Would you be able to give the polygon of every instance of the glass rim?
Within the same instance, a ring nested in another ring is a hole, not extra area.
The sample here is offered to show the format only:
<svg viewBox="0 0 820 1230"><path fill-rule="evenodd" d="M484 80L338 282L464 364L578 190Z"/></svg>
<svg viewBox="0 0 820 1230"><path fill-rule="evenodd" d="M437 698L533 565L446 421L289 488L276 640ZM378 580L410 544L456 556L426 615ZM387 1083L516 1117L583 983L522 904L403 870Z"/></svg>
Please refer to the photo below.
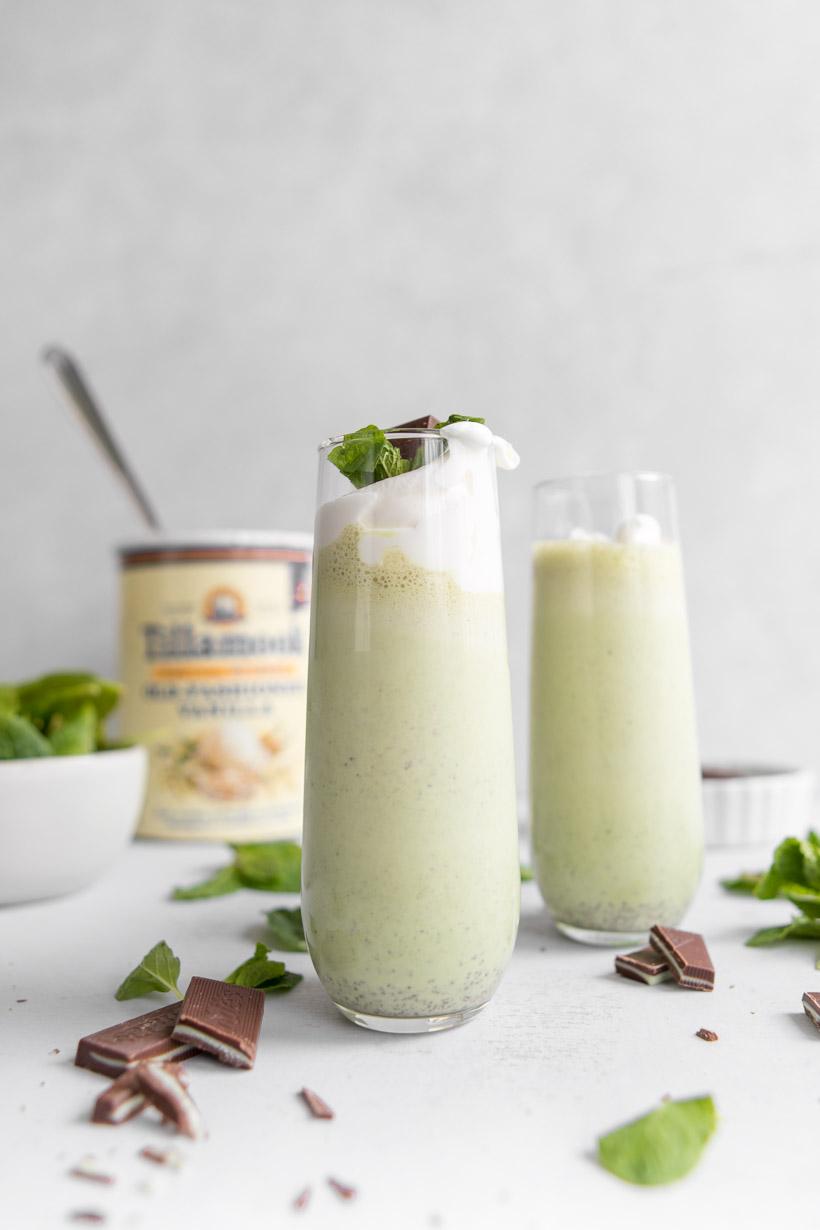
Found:
<svg viewBox="0 0 820 1230"><path fill-rule="evenodd" d="M438 429L413 429L409 430L401 429L393 429L382 432L387 439L398 438L405 440L410 439L436 438L442 440L446 439ZM345 439L345 434L341 434L323 440L318 445L316 450L320 452L330 447L343 443ZM353 432L346 434L352 436L358 434Z"/></svg>
<svg viewBox="0 0 820 1230"><path fill-rule="evenodd" d="M634 480L650 483L666 483L674 485L674 478L668 472L647 470L598 472L544 479L534 484L533 490L538 491L543 488L567 486L574 484L619 480L625 479Z"/></svg>

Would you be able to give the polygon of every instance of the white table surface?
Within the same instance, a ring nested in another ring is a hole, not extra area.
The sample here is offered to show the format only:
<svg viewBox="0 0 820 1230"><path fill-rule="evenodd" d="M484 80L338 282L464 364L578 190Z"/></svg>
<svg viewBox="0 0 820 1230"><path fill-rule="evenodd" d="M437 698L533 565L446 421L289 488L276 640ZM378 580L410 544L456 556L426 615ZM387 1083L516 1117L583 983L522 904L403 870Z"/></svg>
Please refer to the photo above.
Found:
<svg viewBox="0 0 820 1230"><path fill-rule="evenodd" d="M72 1209L99 1209L113 1227L166 1227L195 1215L197 1227L348 1227L358 1230L509 1227L558 1230L731 1225L742 1213L749 1224L813 1224L807 1214L817 1202L820 1125L820 1036L801 1012L801 992L820 986L811 942L753 951L741 942L754 929L789 917L789 905L733 898L716 887L717 876L762 862L766 851L712 854L688 922L707 936L719 978L714 994L688 993L668 984L650 988L614 976L610 951L579 948L551 929L534 885L525 885L519 942L505 979L491 1007L464 1028L433 1036L389 1037L363 1031L343 1020L328 1001L305 955L289 955L288 964L306 977L290 995L269 997L255 1070L239 1073L202 1056L189 1062L191 1090L205 1117L210 1138L197 1144L175 1137L147 1115L117 1129L91 1125L87 1116L106 1079L71 1064L79 1036L168 1001L160 996L118 1004L112 994L122 977L157 939L165 938L182 960L182 975L225 976L265 933L261 910L296 900L247 891L208 902L171 902L169 889L195 880L224 861L222 848L138 843L96 887L68 899L0 910L0 1072L0 1225L22 1230L65 1225ZM594 1162L595 1136L652 1107L665 1092L677 1097L712 1092L722 1120L698 1169L680 1184L664 1189L636 1189L613 1179ZM177 1144L186 1159L179 1171L154 1166L136 1156L144 1144ZM69 1177L67 1171L89 1153L117 1178L112 1188ZM296 1094L306 1084L337 1111L333 1122L312 1120ZM356 1200L343 1203L325 1184L329 1174L358 1188ZM308 1209L293 1212L291 1200L306 1185L314 1190ZM718 1031L720 1042L708 1044L693 1036L701 1025Z"/></svg>

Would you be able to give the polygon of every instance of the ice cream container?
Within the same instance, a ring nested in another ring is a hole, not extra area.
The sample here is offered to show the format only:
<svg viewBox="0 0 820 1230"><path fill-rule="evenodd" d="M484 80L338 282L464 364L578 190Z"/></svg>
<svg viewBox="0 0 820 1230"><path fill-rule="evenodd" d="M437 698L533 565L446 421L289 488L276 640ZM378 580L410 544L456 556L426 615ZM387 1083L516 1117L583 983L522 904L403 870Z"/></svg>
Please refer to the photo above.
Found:
<svg viewBox="0 0 820 1230"><path fill-rule="evenodd" d="M184 534L126 544L119 549L121 572L121 676L125 686L122 714L122 735L147 743L151 762L148 793L138 832L145 837L243 842L298 836L301 829L307 656L312 539L309 534L273 531L219 531Z"/></svg>

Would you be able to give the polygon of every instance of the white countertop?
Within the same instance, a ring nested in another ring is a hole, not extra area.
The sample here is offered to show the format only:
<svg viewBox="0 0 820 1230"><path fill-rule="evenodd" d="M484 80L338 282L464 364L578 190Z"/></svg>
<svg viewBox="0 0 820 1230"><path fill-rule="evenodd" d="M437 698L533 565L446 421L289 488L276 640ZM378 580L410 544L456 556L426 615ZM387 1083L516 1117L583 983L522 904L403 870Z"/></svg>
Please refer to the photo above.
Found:
<svg viewBox="0 0 820 1230"><path fill-rule="evenodd" d="M470 1025L435 1036L392 1037L365 1032L344 1021L327 999L305 955L288 955L287 964L307 977L287 996L269 996L255 1070L237 1073L203 1056L188 1062L192 1090L210 1134L200 1144L177 1138L146 1115L116 1129L91 1125L87 1116L106 1079L72 1065L79 1036L169 1001L158 996L119 1005L112 995L123 976L156 941L164 937L182 960L182 986L191 974L221 977L251 953L253 940L264 937L263 909L296 901L248 891L212 901L171 902L171 886L190 883L224 861L222 848L139 843L97 887L65 900L0 910L2 1108L0 1112L0 1223L16 1230L59 1227L74 1209L99 1209L112 1227L166 1227L195 1216L197 1227L348 1227L360 1230L496 1227L561 1230L729 1225L742 1213L753 1224L807 1223L805 1200L816 1204L817 1142L820 1126L820 1036L801 1012L801 993L820 986L812 942L754 951L742 945L753 929L790 917L788 902L765 903L729 896L716 886L717 876L765 863L766 851L712 854L688 924L705 932L717 970L717 989L711 995L632 983L612 974L612 952L575 946L550 928L535 885L524 885L521 929L514 958L493 1004ZM697 1170L680 1184L664 1189L634 1189L607 1175L593 1160L597 1135L653 1107L665 1092L677 1097L709 1092L715 1096L721 1123ZM181 1170L156 1167L136 1156L145 1144L174 1144L186 1157ZM89 1153L118 1180L111 1188L68 1176L67 1171ZM337 1111L332 1123L311 1119L296 1092L306 1084ZM358 1188L355 1200L343 1203L325 1184L330 1175ZM307 1185L314 1190L308 1208L293 1212L290 1201ZM701 1025L719 1032L712 1045L693 1036Z"/></svg>

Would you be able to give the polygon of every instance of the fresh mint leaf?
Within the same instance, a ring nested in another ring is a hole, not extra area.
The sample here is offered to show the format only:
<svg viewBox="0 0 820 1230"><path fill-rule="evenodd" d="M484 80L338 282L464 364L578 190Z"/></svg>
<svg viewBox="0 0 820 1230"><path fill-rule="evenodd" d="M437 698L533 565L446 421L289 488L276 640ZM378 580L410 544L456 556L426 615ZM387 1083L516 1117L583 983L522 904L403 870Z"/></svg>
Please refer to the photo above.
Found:
<svg viewBox="0 0 820 1230"><path fill-rule="evenodd" d="M634 1184L650 1186L666 1184L680 1179L689 1173L697 1163L706 1144L716 1127L717 1115L712 1097L708 1096L676 1101L666 1101L653 1111L599 1138L598 1143L598 1158L603 1167L621 1179Z"/></svg>
<svg viewBox="0 0 820 1230"><path fill-rule="evenodd" d="M783 885L780 894L801 910L810 919L820 918L820 892L797 885Z"/></svg>
<svg viewBox="0 0 820 1230"><path fill-rule="evenodd" d="M19 699L17 687L10 684L0 684L0 714L8 715L12 715L17 713L19 709Z"/></svg>
<svg viewBox="0 0 820 1230"><path fill-rule="evenodd" d="M235 853L235 869L244 886L260 891L281 892L299 892L301 888L301 850L298 844L288 841L238 844L232 846Z"/></svg>
<svg viewBox="0 0 820 1230"><path fill-rule="evenodd" d="M47 729L47 737L55 756L89 754L96 751L98 719L96 708L89 700L66 712L55 712L50 718Z"/></svg>
<svg viewBox="0 0 820 1230"><path fill-rule="evenodd" d="M756 873L747 873L743 872L737 878L724 879L720 881L721 886L727 891L742 895L755 895L758 886L762 880L764 873L760 872Z"/></svg>
<svg viewBox="0 0 820 1230"><path fill-rule="evenodd" d="M462 414L451 414L446 421L438 423L438 430L444 427L452 425L461 422L474 422L482 425L486 425L486 420L481 417L461 415Z"/></svg>
<svg viewBox="0 0 820 1230"><path fill-rule="evenodd" d="M272 948L277 951L288 952L306 952L307 948L303 925L302 914L299 906L292 909L285 908L273 909L266 913L267 922L272 935Z"/></svg>
<svg viewBox="0 0 820 1230"><path fill-rule="evenodd" d="M218 870L214 875L202 882L188 887L178 887L173 890L172 897L176 900L191 900L206 899L226 895L242 889L243 885L235 866L231 864Z"/></svg>
<svg viewBox="0 0 820 1230"><path fill-rule="evenodd" d="M181 1001L183 997L178 984L181 963L165 941L160 941L145 955L137 966L128 974L115 993L115 998L121 1001L138 997L155 992L173 992Z"/></svg>
<svg viewBox="0 0 820 1230"><path fill-rule="evenodd" d="M532 868L526 865L522 864L520 866L520 879L522 883L532 881L534 878L534 874Z"/></svg>
<svg viewBox="0 0 820 1230"><path fill-rule="evenodd" d="M820 939L820 918L815 918L799 915L783 926L765 928L757 932L746 941L746 945L752 947L765 946L788 940Z"/></svg>
<svg viewBox="0 0 820 1230"><path fill-rule="evenodd" d="M403 457L399 449L386 439L379 453L373 476L373 481L378 481L385 478L394 477L405 473L411 469L411 462Z"/></svg>
<svg viewBox="0 0 820 1230"><path fill-rule="evenodd" d="M787 838L776 848L771 866L756 890L756 895L762 899L770 899L780 895L784 885L793 885L820 890L820 840L815 833L809 833L804 841L794 837Z"/></svg>
<svg viewBox="0 0 820 1230"><path fill-rule="evenodd" d="M257 988L266 992L284 992L290 990L302 980L302 976L286 970L284 963L270 960L267 955L272 950L259 941L255 947L254 955L241 964L223 980L228 983L241 986Z"/></svg>
<svg viewBox="0 0 820 1230"><path fill-rule="evenodd" d="M20 716L7 713L0 713L0 761L41 757L53 755L52 748L49 742L31 722Z"/></svg>
<svg viewBox="0 0 820 1230"><path fill-rule="evenodd" d="M358 489L375 481L374 475L386 438L383 430L371 424L354 432L345 435L342 442L334 447L328 455L328 459Z"/></svg>

